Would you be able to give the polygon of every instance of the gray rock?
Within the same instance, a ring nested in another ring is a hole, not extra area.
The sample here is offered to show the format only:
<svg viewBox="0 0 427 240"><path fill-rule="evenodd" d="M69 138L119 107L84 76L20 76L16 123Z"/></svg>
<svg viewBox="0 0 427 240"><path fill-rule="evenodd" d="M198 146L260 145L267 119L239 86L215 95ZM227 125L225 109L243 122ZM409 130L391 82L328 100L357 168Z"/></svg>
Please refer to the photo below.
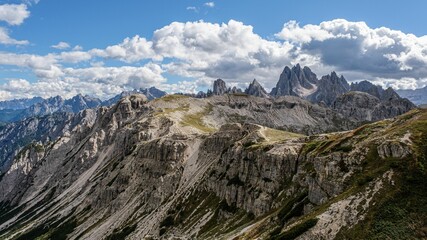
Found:
<svg viewBox="0 0 427 240"><path fill-rule="evenodd" d="M246 90L245 91L246 94L255 96L259 97L268 98L269 96L265 89L263 88L259 82L254 79L250 84Z"/></svg>
<svg viewBox="0 0 427 240"><path fill-rule="evenodd" d="M323 76L319 81L317 87L317 91L307 97L310 101L318 103L323 102L328 106L332 105L336 98L349 91L350 87L348 83L343 76L339 77L334 71L329 75Z"/></svg>
<svg viewBox="0 0 427 240"><path fill-rule="evenodd" d="M298 64L290 69L287 65L284 69L275 88L274 87L269 95L276 96L285 96L287 95L305 97L307 92L311 92L314 90L318 80L315 74L307 67L301 68L299 64Z"/></svg>
<svg viewBox="0 0 427 240"><path fill-rule="evenodd" d="M213 95L222 95L227 93L228 91L227 86L226 88L226 84L222 79L218 79L214 81L213 86L213 92L212 90Z"/></svg>

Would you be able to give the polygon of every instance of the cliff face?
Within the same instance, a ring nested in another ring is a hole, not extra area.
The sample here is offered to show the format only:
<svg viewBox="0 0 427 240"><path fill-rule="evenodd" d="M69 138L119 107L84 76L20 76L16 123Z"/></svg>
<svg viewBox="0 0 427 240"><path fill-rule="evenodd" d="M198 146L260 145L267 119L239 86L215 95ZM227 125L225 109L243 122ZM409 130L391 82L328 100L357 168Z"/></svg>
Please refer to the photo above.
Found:
<svg viewBox="0 0 427 240"><path fill-rule="evenodd" d="M181 96L169 96L149 102L143 95L132 95L121 100L114 107L83 111L81 117L70 120L73 124L52 142L34 143L21 150L13 159L11 166L0 178L0 238L32 239L38 237L56 239L63 237L71 239L99 239L186 238L211 239L239 237L245 239L291 238L297 236L302 239L362 236L379 237L381 233L391 238L422 237L423 221L426 217L425 200L413 201L415 197L426 196L415 189L426 185L422 174L426 174L421 165L427 163L425 150L427 111L417 110L397 118L363 126L351 131L310 136L269 128L280 125L302 130L301 121L312 127L318 124L320 129L327 126L326 118L331 114L306 102L289 97L273 100L243 96L218 96L207 99L194 99ZM394 222L393 217L384 216L390 204L403 213L404 218L416 213L421 220L404 223ZM377 230L375 218L382 219L403 229L399 236ZM402 191L406 191L405 198L401 200ZM284 119L275 116L286 116L285 111L289 115Z"/></svg>

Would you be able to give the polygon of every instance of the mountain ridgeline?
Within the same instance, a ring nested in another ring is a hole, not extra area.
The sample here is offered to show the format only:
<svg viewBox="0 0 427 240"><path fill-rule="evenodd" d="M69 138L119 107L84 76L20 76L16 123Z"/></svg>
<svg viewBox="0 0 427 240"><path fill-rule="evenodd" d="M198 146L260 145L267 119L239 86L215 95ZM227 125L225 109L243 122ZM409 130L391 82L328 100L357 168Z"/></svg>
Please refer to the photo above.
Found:
<svg viewBox="0 0 427 240"><path fill-rule="evenodd" d="M0 102L0 122L14 122L22 120L29 117L48 115L57 112L62 112L77 113L86 109L93 109L102 106L110 106L118 102L123 97L138 93L143 94L150 100L164 96L167 93L154 87L143 89L136 89L132 91L126 91L121 93L110 99L103 101L99 99L79 94L69 99L65 99L61 96L57 96L46 99L38 97L30 99L20 99Z"/></svg>
<svg viewBox="0 0 427 240"><path fill-rule="evenodd" d="M334 72L319 79L309 68L297 66L285 68L275 88L269 93L255 80L244 90L228 88L223 80L214 81L213 90L193 96L178 94L150 99L140 92L125 93L109 104L84 109L76 113L69 111L30 117L0 127L0 239L366 239L421 239L427 237L427 169L427 109L417 109L409 100L400 97L391 89L383 89L368 82L350 84Z"/></svg>

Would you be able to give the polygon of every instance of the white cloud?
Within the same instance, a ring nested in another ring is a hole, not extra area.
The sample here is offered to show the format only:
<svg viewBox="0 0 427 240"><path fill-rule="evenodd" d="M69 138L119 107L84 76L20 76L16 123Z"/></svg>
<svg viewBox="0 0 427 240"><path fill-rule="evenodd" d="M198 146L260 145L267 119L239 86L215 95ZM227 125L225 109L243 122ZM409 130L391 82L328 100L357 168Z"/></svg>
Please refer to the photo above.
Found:
<svg viewBox="0 0 427 240"><path fill-rule="evenodd" d="M25 19L29 17L30 13L27 9L27 5L23 4L2 4L0 7L0 21L4 21L11 25L21 25ZM8 29L4 28L5 27L0 27L0 43L8 45L25 45L29 43L27 40L17 40L10 37L9 34Z"/></svg>
<svg viewBox="0 0 427 240"><path fill-rule="evenodd" d="M94 49L89 52L94 56L101 56L99 57L118 59L128 63L133 62L139 61L145 59L156 58L156 54L154 52L152 48L152 42L148 41L144 38L140 37L137 35L132 38L127 38L123 40L123 42L117 45L108 46L105 50L98 49Z"/></svg>
<svg viewBox="0 0 427 240"><path fill-rule="evenodd" d="M139 67L122 66L124 67L104 67L100 66L85 68L67 68L59 69L61 73L55 76L46 74L44 77L40 77L37 82L31 83L23 79L14 79L7 82L6 84L0 85L0 100L15 98L20 98L36 96L49 97L59 95L68 98L80 93L98 97L104 99L114 96L122 91L137 88L153 86L161 86L166 83L166 79L162 76L163 70L159 65L153 63L149 63L143 66ZM43 71L41 69L36 71Z"/></svg>
<svg viewBox="0 0 427 240"><path fill-rule="evenodd" d="M0 27L0 42L1 44L12 45L25 45L29 43L27 40L18 40L14 39L9 36L8 30L2 27Z"/></svg>
<svg viewBox="0 0 427 240"><path fill-rule="evenodd" d="M375 78L371 79L372 82L383 87L384 88L392 87L394 89L414 89L421 88L427 86L427 78L421 79L417 79L413 78L403 77L404 78L397 79L377 78Z"/></svg>
<svg viewBox="0 0 427 240"><path fill-rule="evenodd" d="M219 24L214 24L201 21L184 23L176 22L170 24L154 32L152 41L154 51L158 54L165 58L177 59L170 63L164 65L166 70L170 73L187 77L191 77L212 80L219 77L228 80L240 82L247 82L255 77L262 82L271 86L277 79L281 68L290 62L289 58L292 47L289 43L284 43L266 40L254 33L252 27L236 21L231 20L227 23ZM265 72L270 72L269 77Z"/></svg>
<svg viewBox="0 0 427 240"><path fill-rule="evenodd" d="M70 48L70 45L66 42L62 42L62 41L58 43L58 44L50 46L53 48L62 50Z"/></svg>
<svg viewBox="0 0 427 240"><path fill-rule="evenodd" d="M29 17L30 13L27 9L27 5L23 4L2 4L4 5L0 5L0 21L4 21L11 25L19 25L23 23L25 19Z"/></svg>
<svg viewBox="0 0 427 240"><path fill-rule="evenodd" d="M83 47L79 45L76 45L75 48L74 46L72 50L75 51L82 51L83 49Z"/></svg>
<svg viewBox="0 0 427 240"><path fill-rule="evenodd" d="M382 78L399 79L405 77L418 79L427 77L427 70L425 66L427 63L427 36L420 37L384 27L376 28L371 28L364 22L351 22L344 19L334 19L336 20L322 22L318 25L313 25L309 24L301 27L293 20L285 24L281 32L275 35L280 39L291 42L299 49L298 54L303 54L318 57L321 64L332 66L341 71L352 71L362 73L368 78Z"/></svg>
<svg viewBox="0 0 427 240"><path fill-rule="evenodd" d="M188 6L186 9L186 10L193 11L197 13L198 12L198 8L197 8L193 6Z"/></svg>
<svg viewBox="0 0 427 240"><path fill-rule="evenodd" d="M0 65L10 65L23 67L27 67L33 69L49 69L51 66L56 64L57 62L54 55L50 54L44 56L28 54L20 54L0 52Z"/></svg>
<svg viewBox="0 0 427 240"><path fill-rule="evenodd" d="M166 79L162 76L163 70L159 65L153 63L149 63L141 67L133 67L129 66L117 67L101 67L79 68L65 68L64 71L65 75L70 78L77 79L84 82L101 83L108 85L115 85L123 87L136 88L151 86L159 84L166 82Z"/></svg>
<svg viewBox="0 0 427 240"><path fill-rule="evenodd" d="M306 43L315 40L322 41L329 38L333 38L333 35L319 26L315 25L308 24L301 28L297 22L292 20L286 23L285 23L283 28L281 32L275 34L276 37L293 42Z"/></svg>
<svg viewBox="0 0 427 240"><path fill-rule="evenodd" d="M71 63L76 63L90 60L92 57L89 53L81 51L72 51L70 52L63 52L61 53L59 58L62 62Z"/></svg>
<svg viewBox="0 0 427 240"><path fill-rule="evenodd" d="M215 3L213 2L206 2L204 5L211 8L215 7Z"/></svg>

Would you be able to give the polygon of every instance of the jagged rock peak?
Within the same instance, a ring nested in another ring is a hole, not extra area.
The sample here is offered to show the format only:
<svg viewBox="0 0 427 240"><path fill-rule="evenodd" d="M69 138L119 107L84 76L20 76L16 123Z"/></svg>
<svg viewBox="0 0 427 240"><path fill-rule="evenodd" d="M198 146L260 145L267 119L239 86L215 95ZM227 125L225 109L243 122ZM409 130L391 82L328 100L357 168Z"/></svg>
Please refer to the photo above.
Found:
<svg viewBox="0 0 427 240"><path fill-rule="evenodd" d="M356 91L365 92L376 97L382 101L384 101L397 100L402 99L393 88L390 87L385 90L380 86L379 85L375 85L372 83L368 81L365 80L357 83L352 83L350 89L352 91Z"/></svg>
<svg viewBox="0 0 427 240"><path fill-rule="evenodd" d="M242 93L242 90L241 89L236 87L236 86L231 87L233 88L229 88L227 93L232 93L233 94L238 93Z"/></svg>
<svg viewBox="0 0 427 240"><path fill-rule="evenodd" d="M227 89L226 84L222 79L218 79L214 81L213 86L213 95L222 95L226 93L227 93Z"/></svg>
<svg viewBox="0 0 427 240"><path fill-rule="evenodd" d="M133 94L125 97L120 100L117 104L117 108L121 113L125 113L124 118L129 117L129 113L135 112L133 111L139 109L144 105L144 104L148 102L148 98L145 95L137 93L138 94Z"/></svg>
<svg viewBox="0 0 427 240"><path fill-rule="evenodd" d="M256 79L254 79L250 84L246 90L245 91L246 94L255 96L260 97L269 97L268 93L266 91Z"/></svg>
<svg viewBox="0 0 427 240"><path fill-rule="evenodd" d="M284 69L275 88L273 88L270 94L273 96L283 96L288 95L304 97L310 94L316 90L316 85L318 81L317 76L312 72L310 68L306 67L303 68L298 64L291 68L287 66Z"/></svg>
<svg viewBox="0 0 427 240"><path fill-rule="evenodd" d="M384 94L384 90L381 86L372 84L371 82L365 80L360 82L354 83L351 84L350 89L351 91L355 91L364 92L372 95L378 98L378 99L382 99L382 97Z"/></svg>
<svg viewBox="0 0 427 240"><path fill-rule="evenodd" d="M390 100L401 99L401 97L396 93L392 87L388 87L384 92L382 96L381 100L386 100L384 101Z"/></svg>
<svg viewBox="0 0 427 240"><path fill-rule="evenodd" d="M319 81L317 85L317 91L310 95L308 98L310 101L319 103L323 101L326 105L331 106L337 97L349 91L350 87L348 83L342 75L339 77L334 70L331 74L322 77Z"/></svg>
<svg viewBox="0 0 427 240"><path fill-rule="evenodd" d="M148 100L152 100L158 98L160 98L168 94L166 92L159 89L155 87L149 87L151 88L140 89L140 92L145 95L148 99Z"/></svg>

